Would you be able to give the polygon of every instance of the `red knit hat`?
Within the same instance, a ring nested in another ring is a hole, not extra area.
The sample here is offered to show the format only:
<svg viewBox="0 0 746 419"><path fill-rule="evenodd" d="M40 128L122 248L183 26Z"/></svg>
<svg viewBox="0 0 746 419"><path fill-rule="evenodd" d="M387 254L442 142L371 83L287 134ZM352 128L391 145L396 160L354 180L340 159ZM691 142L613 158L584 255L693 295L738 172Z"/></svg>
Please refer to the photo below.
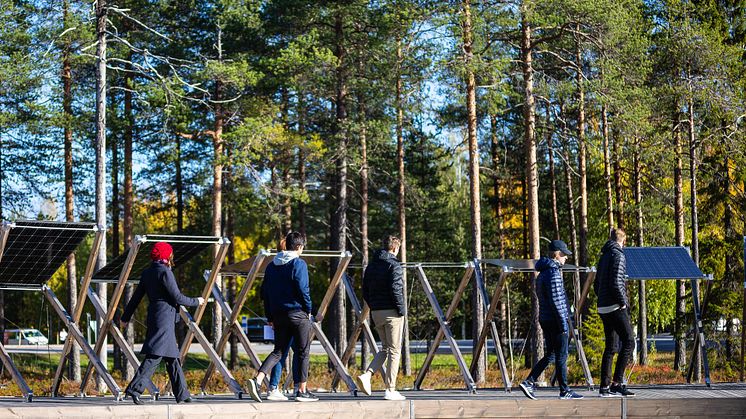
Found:
<svg viewBox="0 0 746 419"><path fill-rule="evenodd" d="M152 250L150 255L151 259L155 261L160 260L168 260L173 252L172 246L166 242L156 242Z"/></svg>

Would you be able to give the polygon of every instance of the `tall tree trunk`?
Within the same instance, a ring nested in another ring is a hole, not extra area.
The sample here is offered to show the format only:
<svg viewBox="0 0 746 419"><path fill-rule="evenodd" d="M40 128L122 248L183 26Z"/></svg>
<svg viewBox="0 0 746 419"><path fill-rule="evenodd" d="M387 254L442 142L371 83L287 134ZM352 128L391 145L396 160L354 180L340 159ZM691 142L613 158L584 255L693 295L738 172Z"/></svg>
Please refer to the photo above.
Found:
<svg viewBox="0 0 746 419"><path fill-rule="evenodd" d="M303 93L299 91L297 100L298 112L298 132L302 141L298 151L298 171L299 185L304 196L306 192L305 142L306 140L305 124L306 118L306 111ZM304 200L300 200L298 204L298 214L299 230L302 234L306 235L306 206Z"/></svg>
<svg viewBox="0 0 746 419"><path fill-rule="evenodd" d="M215 83L215 103L214 107L215 121L215 126L213 138L213 142L214 160L213 164L214 170L213 174L212 231L213 236L220 236L223 234L222 227L222 221L223 161L224 147L222 135L224 124L223 106L221 102L223 97L223 82L218 78ZM219 304L213 304L212 311L212 333L213 345L217 348L223 329L223 320L222 311ZM218 62L223 63L222 36L222 28L218 23L217 28L217 40ZM222 292L222 278L218 278L216 284ZM220 248L216 245L214 248L214 255L217 256ZM218 356L223 357L224 353L219 353Z"/></svg>
<svg viewBox="0 0 746 419"><path fill-rule="evenodd" d="M473 32L470 0L462 1L463 13L463 49L465 57L466 75L467 128L468 134L469 162L470 197L472 245L471 257L482 259L481 228L481 220L479 154L477 132L476 84L474 71L471 67L473 59ZM475 346L479 335L484 325L484 305L482 294L476 287L472 287L471 299L472 303L472 335ZM479 358L471 372L476 383L480 384L484 382L486 378L487 357L485 348L482 348L481 353L472 355Z"/></svg>
<svg viewBox="0 0 746 419"><path fill-rule="evenodd" d="M95 145L96 161L95 214L96 222L105 233L107 224L106 209L106 99L107 91L106 68L107 37L106 30L108 8L106 0L98 0L95 7L96 17L97 48L96 63L96 136ZM103 268L107 262L106 240L104 239L101 244L97 259L96 270ZM97 284L97 295L104 305L103 310L107 311L107 284ZM97 336L104 343L98 357L103 364L107 366L107 336ZM101 378L97 377L97 390L101 393L106 392L106 385ZM97 326L100 330L104 320L102 316L96 315Z"/></svg>
<svg viewBox="0 0 746 419"><path fill-rule="evenodd" d="M672 121L673 125L674 167L674 202L675 224L675 240L677 246L683 246L684 234L683 193L681 129L679 121L679 112L674 112ZM686 307L685 296L685 288L683 280L676 280L676 287L677 291L676 298L676 313L674 334L675 340L674 369L678 371L682 371L686 361L685 324L685 311Z"/></svg>
<svg viewBox="0 0 746 419"><path fill-rule="evenodd" d="M641 153L642 147L640 137L635 137L635 148L633 158L633 170L634 196L636 212L636 237L635 244L639 247L643 247L643 214L642 207L641 178L642 174L641 161ZM638 325L638 335L640 340L639 351L639 361L640 365L647 365L648 361L647 334L647 317L646 294L646 284L645 280L640 280L638 286L638 302L639 306Z"/></svg>
<svg viewBox="0 0 746 419"><path fill-rule="evenodd" d="M612 157L614 173L614 187L616 198L616 226L623 229L625 228L624 217L624 201L622 195L622 178L621 159L619 145L622 140L622 137L618 130L614 130L615 134L612 142L613 146L612 151Z"/></svg>
<svg viewBox="0 0 746 419"><path fill-rule="evenodd" d="M119 214L119 160L118 139L116 133L112 132L112 136L109 140L111 148L111 186L112 196L111 201L112 241L111 254L114 259L120 254ZM128 362L124 359L124 354L117 341L113 341L113 369L121 372L125 375ZM110 115L111 118L117 118L116 113L116 99L115 94L109 95ZM119 324L120 316L118 311L114 317L115 324Z"/></svg>
<svg viewBox="0 0 746 419"><path fill-rule="evenodd" d="M403 111L403 85L401 69L403 59L402 52L401 40L397 39L397 67L396 90L397 123L396 127L397 147L397 166L398 172L397 205L397 223L401 242L399 258L402 263L407 263L406 219L405 184L404 148L403 139L403 126L404 122ZM404 322L402 346L402 368L406 376L411 375L411 363L409 345L409 338L408 315L405 315ZM407 273L406 268L403 273L404 293L404 300L408 301Z"/></svg>
<svg viewBox="0 0 746 419"><path fill-rule="evenodd" d="M282 179L283 183L282 200L282 212L283 216L282 229L282 236L287 235L292 229L292 204L290 191L291 183L291 168L293 157L291 148L289 148L283 152L282 165ZM289 112L290 100L288 91L285 87L281 89L282 103L282 113L283 125L288 132L291 130Z"/></svg>
<svg viewBox="0 0 746 419"><path fill-rule="evenodd" d="M502 198L500 188L501 184L500 179L501 171L498 136L497 115L490 115L491 135L491 153L493 173L493 191L494 197L492 202L493 206L493 215L496 221L497 227L497 241L496 246L498 250L498 254L501 259L505 259L505 248L503 226L502 203ZM508 350L508 342L507 305L505 302L506 297L505 295L498 302L497 310L496 308L498 333L503 346L504 351Z"/></svg>
<svg viewBox="0 0 746 419"><path fill-rule="evenodd" d="M578 249L577 226L575 212L575 204L571 168L571 162L568 144L564 144L563 151L563 155L564 163L563 168L566 186L568 220L571 248L574 255L578 255ZM576 308L579 301L580 289L580 279L579 275L576 271L573 276L574 297L574 301ZM560 104L560 113L562 121L566 121L564 104ZM561 128L564 135L567 130L566 123L562 122Z"/></svg>
<svg viewBox="0 0 746 419"><path fill-rule="evenodd" d="M735 257L732 252L732 245L735 232L733 224L732 181L730 174L730 156L727 149L723 152L724 158L723 170L721 174L723 183L725 196L723 201L724 211L723 217L726 248L725 263L724 282L723 287L726 292L736 292L738 283L735 273L736 267ZM734 359L734 346L732 330L733 330L733 316L729 314L726 318L726 328L725 349L726 359Z"/></svg>
<svg viewBox="0 0 746 419"><path fill-rule="evenodd" d="M578 113L577 117L578 137L578 170L580 177L579 185L580 203L580 223L578 263L582 266L588 266L588 201L587 182L586 159L586 140L585 101L583 66L582 54L580 40L576 39L576 68L577 99ZM584 285L586 278L586 274L581 274L581 279ZM579 32L579 25L575 28Z"/></svg>
<svg viewBox="0 0 746 419"><path fill-rule="evenodd" d="M347 161L348 133L346 128L347 116L347 99L348 91L347 80L345 36L343 10L339 9L335 17L336 55L339 64L336 70L336 129L337 138L336 175L334 181L335 200L333 204L330 237L332 250L346 250L346 243L347 208L348 204L347 193L347 177L348 165ZM346 300L344 286L340 284L331 305L332 343L340 357L345 349L347 332L346 317ZM336 263L331 263L332 272L337 269Z"/></svg>
<svg viewBox="0 0 746 419"><path fill-rule="evenodd" d="M693 100L690 96L688 100L688 120L689 154L690 184L690 201L691 223L691 253L694 261L699 267L699 247L698 230L699 232L698 217L697 188L697 167L698 163L697 148L694 123L694 107ZM702 353L701 348L698 344L693 350L695 351L694 362L693 378L695 382L701 382L702 364ZM699 295L699 281L695 281L696 295Z"/></svg>
<svg viewBox="0 0 746 419"><path fill-rule="evenodd" d="M614 223L613 196L611 183L609 139L608 116L608 111L606 103L602 103L601 111L602 123L603 152L604 170L604 177L606 193L606 210L608 227L609 231L615 227Z"/></svg>
<svg viewBox="0 0 746 419"><path fill-rule="evenodd" d="M231 199L234 189L233 187L234 175L233 169L229 166L226 175L226 196L227 204L225 221L226 227L226 235L230 242L227 255L227 263L231 264L235 263L235 251L234 206L235 200ZM230 352L229 361L229 369L235 369L238 365L238 340L235 333L231 333L229 341ZM233 307L237 292L237 282L235 276L228 276L227 281L228 306ZM226 152L229 162L231 159L231 150L228 146ZM226 332L229 332L231 325L226 325Z"/></svg>
<svg viewBox="0 0 746 419"><path fill-rule="evenodd" d="M133 97L132 92L134 88L134 84L132 72L128 71L124 76L125 85L124 98L124 112L125 120L124 143L124 181L123 189L124 211L123 230L125 249L130 246L134 237L133 227L134 223L133 216L134 195L133 186L132 159L135 122L133 111ZM130 347L134 347L134 326L133 322L129 322L123 332L124 337ZM125 287L122 303L124 307L130 300L134 292L134 286L128 283ZM128 382L133 378L135 372L134 368L129 362L125 361L126 369L124 376ZM130 50L128 61L133 62L133 54ZM125 66L131 70L133 66L129 63Z"/></svg>
<svg viewBox="0 0 746 419"><path fill-rule="evenodd" d="M546 115L547 139L548 159L551 191L552 209L552 215L554 238L559 240L560 238L559 218L557 196L557 186L555 170L554 154L553 139L554 133L551 128L550 104L547 104Z"/></svg>
<svg viewBox="0 0 746 419"><path fill-rule="evenodd" d="M71 222L75 221L74 210L73 165L73 153L72 120L73 116L72 107L72 98L71 49L70 37L66 37L63 45L62 70L63 95L64 137L65 181L65 213L66 221ZM67 259L68 304L70 313L75 312L78 292L76 263L75 254L71 253ZM68 378L72 381L77 382L81 381L80 358L80 349L78 343L74 340L68 358ZM66 29L69 16L69 0L63 0L63 22ZM0 332L4 332L4 327L0 327Z"/></svg>
<svg viewBox="0 0 746 419"><path fill-rule="evenodd" d="M361 213L360 224L361 234L362 272L364 273L369 261L368 213L369 191L369 172L367 150L367 113L365 100L362 93L360 95L359 101L360 105L360 112L362 120L360 136L361 148ZM361 370L366 371L369 365L369 361L368 357L370 349L364 336L361 336Z"/></svg>

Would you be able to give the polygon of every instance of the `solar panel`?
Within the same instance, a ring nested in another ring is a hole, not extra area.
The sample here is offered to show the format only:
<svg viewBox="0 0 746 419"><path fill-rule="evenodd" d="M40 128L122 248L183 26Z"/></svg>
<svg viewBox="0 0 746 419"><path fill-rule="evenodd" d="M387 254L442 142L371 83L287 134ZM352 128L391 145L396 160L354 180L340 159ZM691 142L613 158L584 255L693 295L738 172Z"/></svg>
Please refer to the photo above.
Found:
<svg viewBox="0 0 746 419"><path fill-rule="evenodd" d="M0 285L33 286L40 286L47 282L66 260L95 228L95 223L72 223L45 221L22 220L12 224L0 262Z"/></svg>
<svg viewBox="0 0 746 419"><path fill-rule="evenodd" d="M151 264L150 253L156 242L163 241L167 242L172 246L174 253L174 264L177 269L198 254L214 245L220 243L220 237L204 236L149 235L147 234L145 242L141 244L134 261L129 277L134 280L138 280L144 270L148 268ZM116 282L124 267L127 257L128 251L125 251L95 273L93 276L93 282Z"/></svg>
<svg viewBox="0 0 746 419"><path fill-rule="evenodd" d="M686 247L627 247L623 249L626 257L626 268L628 279L632 280L645 279L708 279L697 266L692 259Z"/></svg>

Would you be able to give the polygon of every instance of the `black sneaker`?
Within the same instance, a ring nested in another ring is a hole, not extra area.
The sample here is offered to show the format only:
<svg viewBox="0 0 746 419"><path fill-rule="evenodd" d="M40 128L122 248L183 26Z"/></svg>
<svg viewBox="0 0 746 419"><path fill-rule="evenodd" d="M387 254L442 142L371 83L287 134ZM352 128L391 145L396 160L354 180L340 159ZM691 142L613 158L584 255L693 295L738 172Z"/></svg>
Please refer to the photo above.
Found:
<svg viewBox="0 0 746 419"><path fill-rule="evenodd" d="M259 393L259 386L256 380L257 379L249 379L247 382L247 388L249 396L255 401L260 403L263 401L262 400Z"/></svg>
<svg viewBox="0 0 746 419"><path fill-rule="evenodd" d="M627 389L626 385L620 384L622 385L616 385L612 384L609 389L610 393L623 397L634 397L635 393Z"/></svg>
<svg viewBox="0 0 746 419"><path fill-rule="evenodd" d="M534 394L535 389L534 387L534 383L529 382L528 380L523 380L525 381L521 382L519 386L523 392L526 396L527 397L533 400L537 399L535 395Z"/></svg>
<svg viewBox="0 0 746 419"><path fill-rule="evenodd" d="M601 387L599 390L599 396L602 397L621 397L621 394L614 392L616 393L611 392L609 387Z"/></svg>
<svg viewBox="0 0 746 419"><path fill-rule="evenodd" d="M319 400L319 398L309 391L303 392L298 391L295 395L295 401L302 402L314 402Z"/></svg>
<svg viewBox="0 0 746 419"><path fill-rule="evenodd" d="M583 399L584 397L583 395L573 392L575 391L570 390L569 391L562 393L560 393L559 399L566 400L579 399Z"/></svg>

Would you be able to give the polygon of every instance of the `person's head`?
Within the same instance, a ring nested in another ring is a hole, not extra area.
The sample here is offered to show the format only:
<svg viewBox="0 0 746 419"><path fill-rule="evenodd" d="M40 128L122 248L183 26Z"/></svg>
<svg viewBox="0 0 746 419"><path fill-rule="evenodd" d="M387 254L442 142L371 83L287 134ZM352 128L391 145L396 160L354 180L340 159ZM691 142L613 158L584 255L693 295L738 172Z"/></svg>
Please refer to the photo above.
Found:
<svg viewBox="0 0 746 419"><path fill-rule="evenodd" d="M624 247L626 240L626 234L624 230L620 228L616 228L611 230L609 240L617 242L620 246Z"/></svg>
<svg viewBox="0 0 746 419"><path fill-rule="evenodd" d="M383 239L382 244L382 248L387 251L396 256L398 254L401 244L401 240L397 237L392 235L388 235Z"/></svg>
<svg viewBox="0 0 746 419"><path fill-rule="evenodd" d="M304 234L300 232L296 231L291 231L286 235L285 240L285 246L286 250L291 251L297 251L301 254L306 245L306 238Z"/></svg>
<svg viewBox="0 0 746 419"><path fill-rule="evenodd" d="M567 245L564 241L560 240L553 240L550 244L548 248L548 257L557 261L562 265L564 265L566 261L568 256L572 255L572 252L568 249Z"/></svg>
<svg viewBox="0 0 746 419"><path fill-rule="evenodd" d="M156 242L151 251L150 256L153 261L160 261L164 260L168 262L170 266L173 266L173 249L171 245L166 242Z"/></svg>

